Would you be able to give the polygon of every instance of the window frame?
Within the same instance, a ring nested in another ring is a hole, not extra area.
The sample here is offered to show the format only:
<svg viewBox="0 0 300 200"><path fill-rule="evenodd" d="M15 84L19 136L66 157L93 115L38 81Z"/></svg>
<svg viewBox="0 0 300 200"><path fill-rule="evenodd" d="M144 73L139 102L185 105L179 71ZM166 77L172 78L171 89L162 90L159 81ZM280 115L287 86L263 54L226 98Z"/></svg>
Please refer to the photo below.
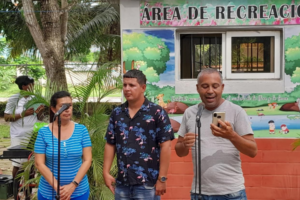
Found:
<svg viewBox="0 0 300 200"><path fill-rule="evenodd" d="M225 58L224 54L225 50L225 40L226 34L225 36L226 31L203 31L199 30L195 31L187 31L177 30L175 36L175 86L175 93L178 94L189 94L198 93L195 89L195 87L191 87L191 83L195 83L193 82L197 80L195 78L191 78L181 79L181 71L180 67L181 63L181 49L180 42L181 34L202 34L200 33L207 34L221 34L222 36L222 50L221 48L222 54L222 69L224 68L223 63L225 63ZM225 78L224 73L222 73L222 77Z"/></svg>
<svg viewBox="0 0 300 200"><path fill-rule="evenodd" d="M227 79L279 79L281 74L281 70L280 69L281 65L280 54L281 56L280 48L281 50L280 41L281 35L280 31L274 31L227 31L226 34L226 63L225 65L227 66L225 70L226 78ZM267 36L274 37L274 62L274 72L268 73L232 73L231 69L232 69L231 65L232 59L232 37L264 37L262 36Z"/></svg>
<svg viewBox="0 0 300 200"><path fill-rule="evenodd" d="M198 94L196 88L197 80L192 78L188 79L181 79L181 57L180 34L222 34L222 72L223 82L225 85L223 93L227 94L234 93L282 93L285 91L284 76L284 37L284 27L280 26L264 27L260 27L256 26L254 32L258 31L262 32L275 31L280 34L279 41L279 55L278 57L280 61L279 64L279 71L276 72L279 73L279 78L263 78L257 79L249 78L249 76L245 79L238 78L232 79L227 78L228 63L227 65L226 54L227 50L226 45L226 33L235 31L244 32L253 32L253 27L245 27L241 28L229 27L207 27L195 28L194 30L183 28L174 29L175 33L174 35L175 39L175 94Z"/></svg>

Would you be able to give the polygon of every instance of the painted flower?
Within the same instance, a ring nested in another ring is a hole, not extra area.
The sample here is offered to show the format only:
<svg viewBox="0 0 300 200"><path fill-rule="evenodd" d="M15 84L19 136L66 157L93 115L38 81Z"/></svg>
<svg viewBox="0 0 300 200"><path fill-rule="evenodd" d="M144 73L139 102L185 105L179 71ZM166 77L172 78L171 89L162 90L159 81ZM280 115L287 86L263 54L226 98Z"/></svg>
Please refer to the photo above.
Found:
<svg viewBox="0 0 300 200"><path fill-rule="evenodd" d="M275 25L277 25L281 24L281 20L279 19L278 19L272 23Z"/></svg>

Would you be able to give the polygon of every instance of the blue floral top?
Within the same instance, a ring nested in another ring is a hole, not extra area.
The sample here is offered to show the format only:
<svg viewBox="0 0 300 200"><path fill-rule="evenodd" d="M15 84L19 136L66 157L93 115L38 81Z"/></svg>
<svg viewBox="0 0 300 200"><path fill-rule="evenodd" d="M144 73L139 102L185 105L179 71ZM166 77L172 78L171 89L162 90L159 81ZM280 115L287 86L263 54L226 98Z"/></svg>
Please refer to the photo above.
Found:
<svg viewBox="0 0 300 200"><path fill-rule="evenodd" d="M118 170L118 175L116 181L117 184L128 185L139 185L146 184L150 186L155 186L159 172L159 164L160 148L159 144L169 140L174 140L174 135L168 115L162 107L149 101L145 98L143 105L133 118L130 118L128 107L128 102L126 102L120 106L115 108L111 114L106 136L107 143L114 145L116 145Z"/></svg>

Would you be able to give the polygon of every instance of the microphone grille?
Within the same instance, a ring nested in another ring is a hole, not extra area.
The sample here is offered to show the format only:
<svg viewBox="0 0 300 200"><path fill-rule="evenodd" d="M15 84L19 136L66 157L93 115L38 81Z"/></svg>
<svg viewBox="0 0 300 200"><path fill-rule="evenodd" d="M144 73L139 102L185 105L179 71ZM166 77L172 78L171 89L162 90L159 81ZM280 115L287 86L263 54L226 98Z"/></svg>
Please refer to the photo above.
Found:
<svg viewBox="0 0 300 200"><path fill-rule="evenodd" d="M205 107L205 104L202 102L198 104L198 109L200 106Z"/></svg>

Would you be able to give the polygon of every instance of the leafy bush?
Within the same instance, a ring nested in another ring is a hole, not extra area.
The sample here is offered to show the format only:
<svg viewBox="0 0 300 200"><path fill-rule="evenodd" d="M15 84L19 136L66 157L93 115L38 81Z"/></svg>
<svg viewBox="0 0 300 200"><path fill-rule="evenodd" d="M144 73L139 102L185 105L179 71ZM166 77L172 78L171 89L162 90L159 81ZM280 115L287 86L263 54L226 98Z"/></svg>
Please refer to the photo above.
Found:
<svg viewBox="0 0 300 200"><path fill-rule="evenodd" d="M0 69L0 88L1 90L5 90L8 89L10 83L13 83L15 79L16 75L16 69L15 67L7 66L1 66Z"/></svg>

